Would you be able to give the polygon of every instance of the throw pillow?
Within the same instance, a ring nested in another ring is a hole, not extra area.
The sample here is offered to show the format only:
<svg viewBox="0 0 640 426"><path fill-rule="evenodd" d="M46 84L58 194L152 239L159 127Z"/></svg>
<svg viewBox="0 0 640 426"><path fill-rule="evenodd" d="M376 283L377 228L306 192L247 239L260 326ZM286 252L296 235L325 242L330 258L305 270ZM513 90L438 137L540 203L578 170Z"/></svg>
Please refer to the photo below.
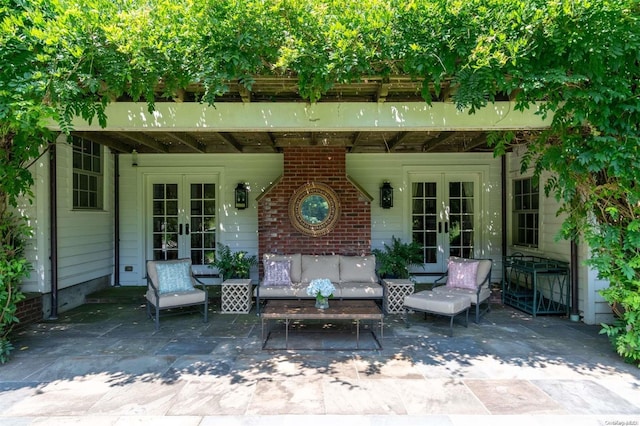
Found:
<svg viewBox="0 0 640 426"><path fill-rule="evenodd" d="M191 278L191 266L189 261L169 261L156 263L156 269L158 277L158 289L160 294L173 293L193 290L193 286Z"/></svg>
<svg viewBox="0 0 640 426"><path fill-rule="evenodd" d="M263 256L263 261L270 260L280 261L287 260L291 261L290 272L290 278L293 283L299 283L301 280L301 253L287 255L283 254L271 254L265 253Z"/></svg>
<svg viewBox="0 0 640 426"><path fill-rule="evenodd" d="M291 286L292 282L290 276L291 260L263 260L265 272L264 279L262 284L266 286Z"/></svg>
<svg viewBox="0 0 640 426"><path fill-rule="evenodd" d="M450 259L448 265L448 273L447 286L457 288L463 288L475 290L477 289L477 277L476 279L479 263L479 261L464 259Z"/></svg>

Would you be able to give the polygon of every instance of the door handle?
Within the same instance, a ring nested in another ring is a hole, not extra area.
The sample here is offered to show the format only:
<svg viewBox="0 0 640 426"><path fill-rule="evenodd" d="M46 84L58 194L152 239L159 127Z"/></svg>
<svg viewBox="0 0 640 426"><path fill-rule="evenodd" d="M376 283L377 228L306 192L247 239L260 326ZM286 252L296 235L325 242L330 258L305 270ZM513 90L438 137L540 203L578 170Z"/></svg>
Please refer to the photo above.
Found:
<svg viewBox="0 0 640 426"><path fill-rule="evenodd" d="M438 225L438 233L442 233L442 222L439 222Z"/></svg>
<svg viewBox="0 0 640 426"><path fill-rule="evenodd" d="M186 231L185 234L188 235L189 235L190 231L189 230L189 224L186 224L185 227Z"/></svg>
<svg viewBox="0 0 640 426"><path fill-rule="evenodd" d="M449 225L448 222L445 222L445 233L446 233L450 232L448 230Z"/></svg>
<svg viewBox="0 0 640 426"><path fill-rule="evenodd" d="M179 224L179 235L183 235L183 225L181 224Z"/></svg>

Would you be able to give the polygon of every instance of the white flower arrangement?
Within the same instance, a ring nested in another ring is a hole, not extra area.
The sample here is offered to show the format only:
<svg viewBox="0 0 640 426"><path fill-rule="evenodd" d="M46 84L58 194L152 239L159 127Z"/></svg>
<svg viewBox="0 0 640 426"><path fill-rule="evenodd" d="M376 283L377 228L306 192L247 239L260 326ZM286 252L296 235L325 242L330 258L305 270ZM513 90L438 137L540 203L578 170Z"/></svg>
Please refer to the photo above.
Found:
<svg viewBox="0 0 640 426"><path fill-rule="evenodd" d="M315 279L310 282L306 290L308 295L316 297L320 296L325 298L332 297L335 290L336 290L332 282L328 279Z"/></svg>

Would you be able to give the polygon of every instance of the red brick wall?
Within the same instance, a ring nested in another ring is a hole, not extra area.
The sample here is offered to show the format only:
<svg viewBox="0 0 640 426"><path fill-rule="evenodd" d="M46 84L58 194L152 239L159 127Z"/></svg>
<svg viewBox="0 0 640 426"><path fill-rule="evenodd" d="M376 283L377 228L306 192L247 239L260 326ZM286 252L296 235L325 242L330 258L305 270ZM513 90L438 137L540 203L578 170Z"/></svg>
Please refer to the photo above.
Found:
<svg viewBox="0 0 640 426"><path fill-rule="evenodd" d="M43 318L43 314L42 295L38 294L27 294L25 299L18 303L17 304L16 315L19 319L20 322L14 327L14 330L19 330L30 324L41 321Z"/></svg>
<svg viewBox="0 0 640 426"><path fill-rule="evenodd" d="M370 202L346 179L345 147L322 147L293 147L284 149L284 172L281 181L259 200L258 207L259 254L267 253L339 254L356 255L370 254L371 224ZM288 215L289 199L300 186L312 181L324 183L330 186L340 198L341 215L333 231L327 235L315 237L305 235L297 231L290 222Z"/></svg>

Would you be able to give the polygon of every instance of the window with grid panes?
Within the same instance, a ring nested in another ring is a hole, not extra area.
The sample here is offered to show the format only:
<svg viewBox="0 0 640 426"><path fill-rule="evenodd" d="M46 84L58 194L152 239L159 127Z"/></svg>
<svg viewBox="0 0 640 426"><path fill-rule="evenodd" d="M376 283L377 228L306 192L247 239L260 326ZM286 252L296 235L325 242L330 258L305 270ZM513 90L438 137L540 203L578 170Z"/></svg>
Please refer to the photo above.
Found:
<svg viewBox="0 0 640 426"><path fill-rule="evenodd" d="M513 223L513 245L532 247L538 247L539 241L539 190L538 183L532 178L514 180Z"/></svg>
<svg viewBox="0 0 640 426"><path fill-rule="evenodd" d="M95 210L99 210L103 208L102 184L103 180L102 163L102 147L96 143L82 138L72 137L73 155L73 209Z"/></svg>

